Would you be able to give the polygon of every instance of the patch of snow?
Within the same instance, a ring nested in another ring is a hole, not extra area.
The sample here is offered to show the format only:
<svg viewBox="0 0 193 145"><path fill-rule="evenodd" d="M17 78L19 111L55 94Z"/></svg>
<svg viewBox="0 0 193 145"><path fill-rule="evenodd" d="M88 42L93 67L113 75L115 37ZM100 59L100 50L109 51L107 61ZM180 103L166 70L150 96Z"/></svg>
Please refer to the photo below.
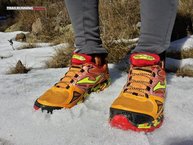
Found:
<svg viewBox="0 0 193 145"><path fill-rule="evenodd" d="M40 47L28 49L14 50L13 50L8 41L10 39L15 35L22 32L18 31L17 32L13 32L7 33L0 32L0 38L4 38L2 39L0 39L0 58L2 58L0 64L0 75L1 73L5 74L8 71L10 67L12 67L16 64L18 60L21 60L25 65L26 63L27 67L38 69L36 68L44 68L45 66L45 61L52 57L55 52L55 49L63 48L67 48L69 44L65 44L65 43L54 46L49 46L50 44L41 43L37 43L37 45ZM18 42L14 41L14 47L17 48L27 43Z"/></svg>
<svg viewBox="0 0 193 145"><path fill-rule="evenodd" d="M175 71L179 69L180 68L184 68L182 67L188 66L189 69L193 69L193 58L188 58L180 60L176 59L168 58L166 58L166 69L171 71Z"/></svg>
<svg viewBox="0 0 193 145"><path fill-rule="evenodd" d="M137 43L139 39L140 38L134 38L132 39L121 39L112 41L116 44L123 43Z"/></svg>
<svg viewBox="0 0 193 145"><path fill-rule="evenodd" d="M191 36L190 36L177 40L172 42L169 48L168 50L167 48L167 52L179 52L183 50L189 50L189 49L193 50L193 35Z"/></svg>

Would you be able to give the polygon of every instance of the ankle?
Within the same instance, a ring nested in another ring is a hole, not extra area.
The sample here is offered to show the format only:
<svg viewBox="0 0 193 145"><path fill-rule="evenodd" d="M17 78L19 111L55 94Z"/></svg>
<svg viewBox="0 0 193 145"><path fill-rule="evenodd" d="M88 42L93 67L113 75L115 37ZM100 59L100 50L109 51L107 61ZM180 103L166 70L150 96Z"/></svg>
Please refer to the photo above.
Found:
<svg viewBox="0 0 193 145"><path fill-rule="evenodd" d="M107 54L92 54L90 55L92 58L92 63L93 61L96 65L101 66L107 63L106 57L107 59Z"/></svg>

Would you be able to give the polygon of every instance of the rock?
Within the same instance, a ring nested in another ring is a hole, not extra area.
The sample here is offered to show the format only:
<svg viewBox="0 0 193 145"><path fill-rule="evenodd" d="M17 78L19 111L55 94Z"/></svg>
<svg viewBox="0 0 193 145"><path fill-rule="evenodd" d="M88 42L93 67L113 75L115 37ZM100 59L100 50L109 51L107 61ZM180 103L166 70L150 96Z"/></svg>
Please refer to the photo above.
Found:
<svg viewBox="0 0 193 145"><path fill-rule="evenodd" d="M26 73L30 70L26 68L21 61L22 60L19 60L16 65L15 69L16 73Z"/></svg>
<svg viewBox="0 0 193 145"><path fill-rule="evenodd" d="M17 65L11 68L10 69L7 73L10 74L23 74L28 72L29 70L30 72L30 68L26 68L21 61L22 60L18 60L17 64L15 64ZM1 145L1 141L0 144Z"/></svg>
<svg viewBox="0 0 193 145"><path fill-rule="evenodd" d="M15 40L18 41L22 42L26 42L26 35L24 33L20 33L16 35Z"/></svg>
<svg viewBox="0 0 193 145"><path fill-rule="evenodd" d="M32 32L35 36L36 35L40 34L43 30L43 26L42 22L40 18L36 19L36 20L32 25Z"/></svg>

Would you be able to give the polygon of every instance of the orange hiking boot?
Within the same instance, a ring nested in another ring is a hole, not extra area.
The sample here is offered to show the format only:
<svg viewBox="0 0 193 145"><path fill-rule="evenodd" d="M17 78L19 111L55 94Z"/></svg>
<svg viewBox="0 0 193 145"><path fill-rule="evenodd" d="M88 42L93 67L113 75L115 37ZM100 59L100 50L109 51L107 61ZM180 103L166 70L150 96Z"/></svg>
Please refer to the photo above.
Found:
<svg viewBox="0 0 193 145"><path fill-rule="evenodd" d="M147 53L135 53L130 56L130 60L131 64L128 76L128 80L122 91L117 99L112 103L110 110L110 126L118 128L125 130L130 130L139 131L150 132L157 128L161 126L163 119L164 102L165 98L166 80L166 74L164 69L164 65L163 61L161 61L159 56L155 54Z"/></svg>
<svg viewBox="0 0 193 145"><path fill-rule="evenodd" d="M37 99L34 105L34 109L37 110L40 108L43 110L47 110L48 113L52 113L53 110L57 109L66 108L70 108L74 106L79 103L83 102L86 97L92 92L102 91L104 89L109 85L109 75L107 63L106 64L105 60L97 56L92 56L94 57L84 54L80 54L74 53L72 57L71 65L69 69L65 75L61 80L48 90L41 96Z"/></svg>

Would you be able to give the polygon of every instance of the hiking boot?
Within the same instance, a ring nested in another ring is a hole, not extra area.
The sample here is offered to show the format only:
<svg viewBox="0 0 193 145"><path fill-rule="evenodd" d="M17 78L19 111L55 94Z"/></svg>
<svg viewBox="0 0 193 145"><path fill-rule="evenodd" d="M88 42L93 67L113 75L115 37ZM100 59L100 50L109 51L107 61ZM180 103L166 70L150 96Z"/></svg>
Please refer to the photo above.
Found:
<svg viewBox="0 0 193 145"><path fill-rule="evenodd" d="M92 56L84 54L80 54L74 53L72 57L71 64L70 68L69 69L66 73L63 78L62 77L58 83L57 83L36 100L34 105L34 109L37 110L40 108L43 110L47 110L48 113L52 113L53 110L57 109L66 108L70 108L84 101L87 96L92 92L102 91L104 89L109 85L109 76L108 67L106 62L105 59L99 56L95 55Z"/></svg>
<svg viewBox="0 0 193 145"><path fill-rule="evenodd" d="M166 75L164 67L164 61L160 59L160 56L156 54L146 53L135 53L130 56L130 63L131 63L127 82L120 94L118 98L114 101L110 108L110 122L111 126L125 130L130 130L139 131L150 132L157 128L161 126L163 119L164 104L166 87Z"/></svg>

